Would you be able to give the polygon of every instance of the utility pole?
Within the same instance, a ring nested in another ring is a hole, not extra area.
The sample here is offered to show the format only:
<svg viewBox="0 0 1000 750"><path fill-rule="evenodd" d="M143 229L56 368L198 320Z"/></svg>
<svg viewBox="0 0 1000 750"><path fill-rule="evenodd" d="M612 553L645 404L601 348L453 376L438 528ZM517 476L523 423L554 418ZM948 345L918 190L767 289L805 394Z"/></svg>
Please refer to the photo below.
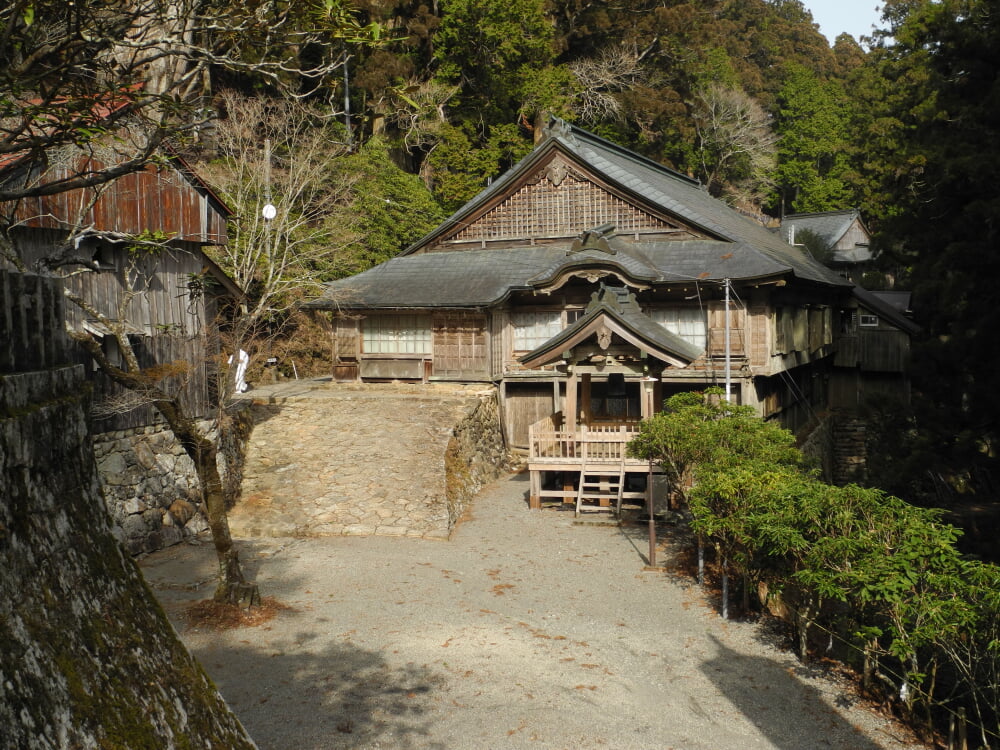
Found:
<svg viewBox="0 0 1000 750"><path fill-rule="evenodd" d="M731 371L730 320L730 278L725 278L724 283L725 316L724 337L725 359L725 395L726 401L730 401L731 393Z"/></svg>

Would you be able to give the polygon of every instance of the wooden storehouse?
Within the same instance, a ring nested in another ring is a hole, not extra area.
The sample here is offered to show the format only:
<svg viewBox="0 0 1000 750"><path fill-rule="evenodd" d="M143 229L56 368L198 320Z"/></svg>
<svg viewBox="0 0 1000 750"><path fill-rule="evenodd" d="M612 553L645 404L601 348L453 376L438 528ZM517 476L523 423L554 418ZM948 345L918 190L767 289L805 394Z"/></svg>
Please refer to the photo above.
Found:
<svg viewBox="0 0 1000 750"><path fill-rule="evenodd" d="M17 254L31 271L64 276L66 288L84 299L112 320L125 320L141 365L186 362L186 372L178 375L175 386L182 388L183 399L194 416L210 416L216 401L215 375L218 353L217 337L212 334L222 298L239 299L242 291L204 251L205 246L226 243L229 209L178 155L168 153L165 163L117 178L106 185L32 198L0 206ZM149 425L157 420L150 405L128 409L128 398L94 423L99 432ZM117 347L102 324L68 301L65 307L70 328L104 338L104 349L114 363L118 357ZM122 397L121 390L98 372L87 356L80 352L95 382L95 404ZM135 253L128 238L155 231L168 238L162 251ZM47 170L41 179L54 181L90 167L102 167L91 157L80 156L80 162Z"/></svg>
<svg viewBox="0 0 1000 750"><path fill-rule="evenodd" d="M331 312L335 334L335 375L338 379L490 382L498 385L508 444L528 450L534 503L547 496L580 503L595 498L606 504L628 499L631 474L645 474L649 467L626 459L624 448L642 417L651 415L672 393L731 383L730 398L796 429L828 404L828 384L843 316L853 311L851 283L791 245L780 236L710 196L697 182L575 126L554 119L530 154L433 231L393 259L356 276L332 283L310 307Z"/></svg>
<svg viewBox="0 0 1000 750"><path fill-rule="evenodd" d="M781 223L780 230L784 239L793 246L799 246L805 231L811 232L823 243L824 263L843 276L856 283L861 283L862 274L870 268L874 255L871 248L871 235L857 208L838 211L793 214L785 216Z"/></svg>

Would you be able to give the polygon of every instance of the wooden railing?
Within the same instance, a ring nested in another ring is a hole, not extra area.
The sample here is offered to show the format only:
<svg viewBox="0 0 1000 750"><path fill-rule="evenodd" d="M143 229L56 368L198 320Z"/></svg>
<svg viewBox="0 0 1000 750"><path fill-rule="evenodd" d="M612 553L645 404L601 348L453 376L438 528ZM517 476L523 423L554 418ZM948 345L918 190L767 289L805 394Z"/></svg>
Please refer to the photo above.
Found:
<svg viewBox="0 0 1000 750"><path fill-rule="evenodd" d="M626 458L626 446L639 432L638 420L622 420L614 422L599 422L579 426L575 433L562 429L562 413L557 413L530 425L529 430L529 461L583 463L620 463L624 457L630 464L632 460Z"/></svg>

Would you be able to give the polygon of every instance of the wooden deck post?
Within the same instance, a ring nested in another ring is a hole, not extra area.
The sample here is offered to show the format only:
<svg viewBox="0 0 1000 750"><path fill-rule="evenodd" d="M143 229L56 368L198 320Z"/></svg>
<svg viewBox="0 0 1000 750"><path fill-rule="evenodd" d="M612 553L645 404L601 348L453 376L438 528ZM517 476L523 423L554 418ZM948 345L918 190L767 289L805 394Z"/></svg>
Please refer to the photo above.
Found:
<svg viewBox="0 0 1000 750"><path fill-rule="evenodd" d="M578 382L576 372L574 371L567 382L566 390L565 427L566 432L575 433L577 429L577 396Z"/></svg>
<svg viewBox="0 0 1000 750"><path fill-rule="evenodd" d="M590 372L582 373L580 385L580 405L584 424L590 425L592 421L592 399L591 394L592 376Z"/></svg>
<svg viewBox="0 0 1000 750"><path fill-rule="evenodd" d="M529 508L533 510L537 510L541 509L541 472L536 470L529 470Z"/></svg>

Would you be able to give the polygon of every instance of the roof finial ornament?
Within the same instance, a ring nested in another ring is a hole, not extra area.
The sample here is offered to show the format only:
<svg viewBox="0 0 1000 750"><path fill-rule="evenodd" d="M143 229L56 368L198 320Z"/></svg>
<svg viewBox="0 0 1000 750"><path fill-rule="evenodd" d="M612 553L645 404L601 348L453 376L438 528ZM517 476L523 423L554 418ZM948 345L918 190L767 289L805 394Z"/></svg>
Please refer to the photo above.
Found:
<svg viewBox="0 0 1000 750"><path fill-rule="evenodd" d="M618 254L616 250L611 247L608 240L614 236L616 225L612 223L608 223L583 231L574 241L566 255L570 255L588 250L595 250L612 255Z"/></svg>
<svg viewBox="0 0 1000 750"><path fill-rule="evenodd" d="M570 142L571 144L576 145L576 139L571 125L565 121L555 116L552 116L543 129L543 136L550 138L560 138Z"/></svg>

